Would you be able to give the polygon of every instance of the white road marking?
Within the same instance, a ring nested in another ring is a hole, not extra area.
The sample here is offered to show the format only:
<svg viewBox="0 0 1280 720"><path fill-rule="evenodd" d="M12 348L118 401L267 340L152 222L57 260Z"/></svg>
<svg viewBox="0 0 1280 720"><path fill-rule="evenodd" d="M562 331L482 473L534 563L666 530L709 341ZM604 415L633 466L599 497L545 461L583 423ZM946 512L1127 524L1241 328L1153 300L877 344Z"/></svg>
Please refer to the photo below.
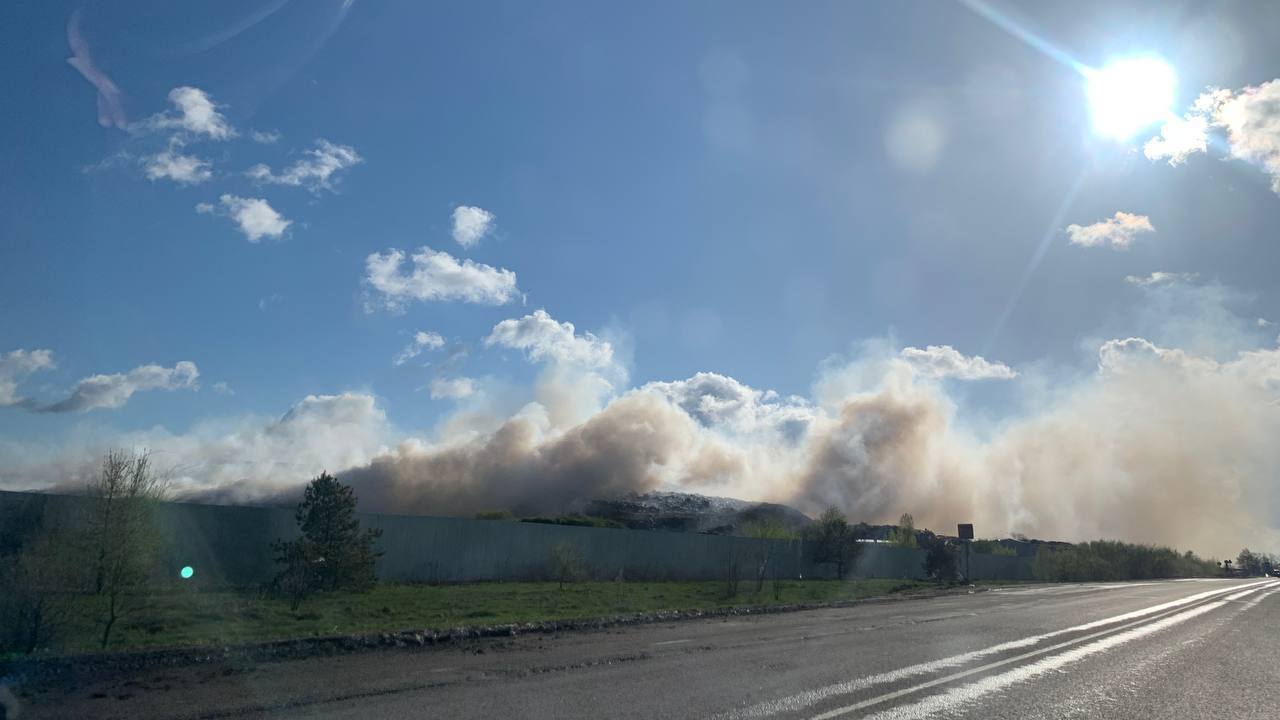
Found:
<svg viewBox="0 0 1280 720"><path fill-rule="evenodd" d="M1219 600L1095 641L988 678L935 695L910 705L898 706L869 717L879 720L905 720L928 717L1008 686L1060 668L1083 658L1157 632L1223 606L1226 602ZM923 685L834 710L817 716L813 720L827 720L916 691ZM972 673L988 668L975 668Z"/></svg>
<svg viewBox="0 0 1280 720"><path fill-rule="evenodd" d="M1268 597L1275 594L1280 591L1280 587L1268 591L1261 594L1257 597L1247 602L1244 609L1249 609L1255 606Z"/></svg>
<svg viewBox="0 0 1280 720"><path fill-rule="evenodd" d="M1067 641L1051 647L992 663L829 711L813 717L812 720L827 720L939 685L1073 645L1071 649L978 681L931 696L912 704L900 705L871 716L867 720L907 720L930 717L1005 687L1061 668L1084 658L1141 638L1224 606L1231 600L1252 594L1270 587L1270 582L1263 587L1254 587L1188 610L1153 621L1137 621L1131 629L1112 634L1114 629ZM1100 637L1097 641L1080 646L1081 641Z"/></svg>
<svg viewBox="0 0 1280 720"><path fill-rule="evenodd" d="M691 639L680 639L676 640L663 641L654 643L655 646L659 646L679 644L691 642Z"/></svg>
<svg viewBox="0 0 1280 720"><path fill-rule="evenodd" d="M1179 599L1072 627L1002 643L985 648L818 688L721 714L715 717L721 720L744 720L750 718L763 718L786 712L796 712L830 698L851 694L877 685L890 683L963 665L978 659L1003 652L1032 646L1049 639L1072 633L1083 632L1140 618L1246 588L1265 584L1269 581L1260 581L1250 585L1221 588L1203 592Z"/></svg>

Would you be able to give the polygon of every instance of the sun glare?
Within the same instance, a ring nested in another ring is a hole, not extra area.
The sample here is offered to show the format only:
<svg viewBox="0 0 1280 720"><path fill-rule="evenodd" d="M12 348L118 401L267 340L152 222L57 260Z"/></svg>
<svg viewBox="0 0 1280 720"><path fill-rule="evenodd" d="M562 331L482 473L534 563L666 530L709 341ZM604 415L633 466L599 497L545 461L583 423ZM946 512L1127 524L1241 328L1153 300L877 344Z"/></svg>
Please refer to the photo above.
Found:
<svg viewBox="0 0 1280 720"><path fill-rule="evenodd" d="M1118 140L1128 139L1144 128L1169 117L1175 98L1176 75L1172 67L1162 60L1152 57L1138 57L1115 61L1100 69L1086 70L1087 94L1090 105L1094 130L1101 135Z"/></svg>

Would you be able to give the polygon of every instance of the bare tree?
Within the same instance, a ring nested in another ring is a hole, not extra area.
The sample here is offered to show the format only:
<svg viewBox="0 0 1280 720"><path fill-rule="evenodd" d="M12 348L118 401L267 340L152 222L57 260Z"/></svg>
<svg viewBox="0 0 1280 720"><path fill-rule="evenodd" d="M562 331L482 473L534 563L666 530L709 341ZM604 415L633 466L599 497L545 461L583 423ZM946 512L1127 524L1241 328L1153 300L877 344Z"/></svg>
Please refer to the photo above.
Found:
<svg viewBox="0 0 1280 720"><path fill-rule="evenodd" d="M134 609L134 602L155 565L161 541L154 517L155 504L167 497L168 481L154 471L149 453L115 450L104 458L98 477L88 486L88 495L95 501L89 535L95 558L93 591L105 600L101 621L103 627L101 643L104 648L109 644L112 631L121 617Z"/></svg>
<svg viewBox="0 0 1280 720"><path fill-rule="evenodd" d="M769 569L773 559L774 541L794 538L794 533L789 529L777 518L770 517L744 525L742 530L743 534L757 541L755 554L756 566L756 582L755 593L761 592Z"/></svg>
<svg viewBox="0 0 1280 720"><path fill-rule="evenodd" d="M553 576L558 582L559 588L563 589L565 583L576 581L586 575L586 562L580 547L572 542L565 541L554 545L551 552L551 563Z"/></svg>

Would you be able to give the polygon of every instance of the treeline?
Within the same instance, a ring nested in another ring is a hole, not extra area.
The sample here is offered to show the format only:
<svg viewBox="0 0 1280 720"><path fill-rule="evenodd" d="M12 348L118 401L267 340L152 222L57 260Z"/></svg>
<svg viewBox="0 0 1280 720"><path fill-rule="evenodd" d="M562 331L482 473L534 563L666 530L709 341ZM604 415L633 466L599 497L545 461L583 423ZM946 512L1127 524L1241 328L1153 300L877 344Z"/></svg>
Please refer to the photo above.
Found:
<svg viewBox="0 0 1280 720"><path fill-rule="evenodd" d="M1138 580L1222 576L1223 570L1215 561L1202 559L1190 551L1180 554L1172 548L1104 540L1098 540L1059 548L1041 547L1033 562L1033 575L1039 580L1054 582Z"/></svg>

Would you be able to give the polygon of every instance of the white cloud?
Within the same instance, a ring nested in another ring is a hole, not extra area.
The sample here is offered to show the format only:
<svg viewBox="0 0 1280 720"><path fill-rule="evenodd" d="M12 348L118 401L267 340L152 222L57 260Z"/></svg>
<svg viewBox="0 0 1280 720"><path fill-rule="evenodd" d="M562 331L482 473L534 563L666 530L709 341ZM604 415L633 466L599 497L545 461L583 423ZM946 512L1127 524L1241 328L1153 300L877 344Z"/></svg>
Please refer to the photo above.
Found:
<svg viewBox="0 0 1280 720"><path fill-rule="evenodd" d="M213 384L211 387L214 392L221 395L235 395L234 390L224 381L220 381Z"/></svg>
<svg viewBox="0 0 1280 720"><path fill-rule="evenodd" d="M168 95L168 99L174 107L174 111L158 114L145 121L145 126L156 129L177 129L212 140L225 140L235 137L237 133L207 93L197 88L186 86L174 88Z"/></svg>
<svg viewBox="0 0 1280 720"><path fill-rule="evenodd" d="M429 385L430 396L434 399L463 399L474 395L477 391L476 383L473 379L466 377L456 377L452 378L438 377L432 380Z"/></svg>
<svg viewBox="0 0 1280 720"><path fill-rule="evenodd" d="M222 211L235 222L251 243L259 242L264 236L279 240L293 222L285 218L264 199L258 198L245 198L224 193L220 198ZM208 203L201 203L196 206L197 213L210 214L215 212L215 207Z"/></svg>
<svg viewBox="0 0 1280 720"><path fill-rule="evenodd" d="M700 372L688 379L669 382L650 382L640 388L640 392L655 392L665 397L704 427L738 436L774 434L790 442L802 437L819 412L813 404L800 397L781 397L774 390L762 391L751 387L731 377L712 372Z"/></svg>
<svg viewBox="0 0 1280 720"><path fill-rule="evenodd" d="M1272 178L1272 190L1280 194L1280 78L1255 87L1246 88L1218 105L1214 113L1215 123L1226 129L1228 142L1233 156L1257 165Z"/></svg>
<svg viewBox="0 0 1280 720"><path fill-rule="evenodd" d="M1149 141L1144 148L1145 155L1152 160L1168 158L1171 165L1181 164L1190 154L1207 151L1209 128L1225 129L1228 148L1232 156L1253 164L1272 177L1272 190L1280 194L1280 78L1254 87L1246 87L1238 92L1226 89L1211 89L1199 96L1188 113L1183 118L1171 120L1162 127L1159 136Z"/></svg>
<svg viewBox="0 0 1280 720"><path fill-rule="evenodd" d="M1074 224L1068 225L1065 230L1069 238L1070 243L1087 247L1108 246L1119 249L1126 249L1139 234L1155 232L1155 230L1148 216L1118 211L1111 218L1085 226Z"/></svg>
<svg viewBox="0 0 1280 720"><path fill-rule="evenodd" d="M283 137L278 131L266 131L250 130L250 136L253 141L260 144L273 144L279 141Z"/></svg>
<svg viewBox="0 0 1280 720"><path fill-rule="evenodd" d="M465 248L473 247L486 235L491 232L494 224L495 216L482 208L470 206L457 206L453 212L453 228L452 235L455 241Z"/></svg>
<svg viewBox="0 0 1280 720"><path fill-rule="evenodd" d="M1107 340L1099 349L1099 359L1098 366L1101 371L1116 373L1126 373L1150 368L1153 363L1172 368L1202 371L1215 371L1221 366L1214 360L1191 355L1180 349L1171 349L1158 346L1144 338L1129 337L1131 338Z"/></svg>
<svg viewBox="0 0 1280 720"><path fill-rule="evenodd" d="M96 409L107 409L122 407L134 393L139 391L189 389L194 388L199 375L197 367L192 361L182 361L169 368L154 364L143 365L123 373L90 376L77 382L68 396L62 400L34 408L42 412L80 412Z"/></svg>
<svg viewBox="0 0 1280 720"><path fill-rule="evenodd" d="M144 165L144 172L149 180L167 179L182 184L199 184L212 178L211 166L209 162L195 156L182 154L170 149L146 158Z"/></svg>
<svg viewBox="0 0 1280 720"><path fill-rule="evenodd" d="M558 322L542 309L518 319L507 319L498 323L484 341L486 346L500 345L508 348L522 350L531 361L538 362L552 361L588 368L603 368L613 363L613 345L589 332L577 335L573 324L569 322Z"/></svg>
<svg viewBox="0 0 1280 720"><path fill-rule="evenodd" d="M305 151L307 157L296 162L277 175L265 164L254 165L247 172L248 176L254 180L260 182L293 186L304 186L314 192L324 189L332 189L337 179L335 175L340 171L363 162L363 158L350 146L336 144L319 138L316 142L316 148Z"/></svg>
<svg viewBox="0 0 1280 720"><path fill-rule="evenodd" d="M1191 153L1206 152L1208 139L1208 120L1202 116L1189 116L1185 118L1175 118L1162 125L1159 136L1151 139L1144 145L1144 153L1147 158L1153 160L1168 159L1169 164L1175 166L1183 163Z"/></svg>
<svg viewBox="0 0 1280 720"><path fill-rule="evenodd" d="M389 449L391 431L384 413L370 394L346 393L334 395L308 395L277 418L248 417L199 421L179 435L156 426L138 432L75 435L53 455L41 446L22 446L0 440L0 488L82 488L106 450L121 447L149 448L156 463L170 475L175 496L228 502L248 502L269 498L286 488L295 489L324 470L333 472L366 462Z"/></svg>
<svg viewBox="0 0 1280 720"><path fill-rule="evenodd" d="M365 283L382 295L376 303L394 311L402 310L410 300L431 301L460 301L480 304L499 305L509 303L519 295L514 272L465 259L461 261L445 252L422 247L410 257L411 268L402 268L406 254L398 249L391 249L384 253L373 253L366 258ZM367 302L366 310L372 309Z"/></svg>
<svg viewBox="0 0 1280 720"><path fill-rule="evenodd" d="M0 355L0 406L9 406L23 404L28 402L17 394L17 386L26 376L39 371L53 369L55 365L51 351L46 349L29 350L18 349Z"/></svg>
<svg viewBox="0 0 1280 720"><path fill-rule="evenodd" d="M929 345L924 350L914 347L905 347L898 356L922 376L936 378L952 378L964 380L1013 379L1018 373L1003 363L989 361L979 356L966 356L948 345L939 346Z"/></svg>
<svg viewBox="0 0 1280 720"><path fill-rule="evenodd" d="M1129 275L1125 277L1125 282L1142 287L1151 287L1178 282L1190 282L1199 277L1198 273L1183 273L1159 271L1155 271L1146 276L1141 276Z"/></svg>
<svg viewBox="0 0 1280 720"><path fill-rule="evenodd" d="M445 342L443 337L436 332L424 331L418 331L410 344L405 347L393 360L394 365L399 366L419 355L425 350L434 350L443 347Z"/></svg>

